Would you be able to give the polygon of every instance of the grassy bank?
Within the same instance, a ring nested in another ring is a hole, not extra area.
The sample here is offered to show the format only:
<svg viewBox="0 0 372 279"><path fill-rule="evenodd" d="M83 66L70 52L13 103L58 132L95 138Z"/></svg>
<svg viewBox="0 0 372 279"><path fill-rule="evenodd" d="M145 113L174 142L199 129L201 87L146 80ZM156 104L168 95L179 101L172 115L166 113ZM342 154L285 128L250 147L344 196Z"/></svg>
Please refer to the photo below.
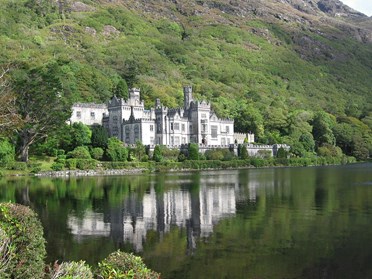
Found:
<svg viewBox="0 0 372 279"><path fill-rule="evenodd" d="M182 162L171 160L167 160L160 162L151 161L145 162L134 161L130 162L120 162L116 161L104 162L91 159L77 159L73 161L66 161L65 165L61 165L56 169L52 160L46 161L40 161L36 160L29 163L19 162L15 162L0 169L0 176L10 176L33 175L41 173L56 171L71 171L80 170L84 171L91 170L101 174L107 173L111 170L141 170L145 172L162 172L182 170L224 169L250 168L271 167L298 166L313 166L336 165L347 164L356 162L354 157L324 157L302 158L260 158L254 157L243 160L239 159L235 159L226 161L222 160L186 160Z"/></svg>

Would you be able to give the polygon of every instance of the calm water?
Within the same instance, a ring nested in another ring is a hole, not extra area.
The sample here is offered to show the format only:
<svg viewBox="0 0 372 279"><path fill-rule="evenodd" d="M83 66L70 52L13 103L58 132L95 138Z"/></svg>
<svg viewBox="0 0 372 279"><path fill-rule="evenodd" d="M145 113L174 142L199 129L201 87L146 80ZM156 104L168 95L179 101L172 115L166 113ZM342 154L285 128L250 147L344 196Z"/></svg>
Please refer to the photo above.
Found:
<svg viewBox="0 0 372 279"><path fill-rule="evenodd" d="M287 278L372 278L372 164L332 167L261 169L196 172L191 173L67 179L0 179L0 201L17 201L29 205L38 212L44 226L47 241L48 261L83 259L93 265L118 248L141 255L149 267L162 273L162 278L250 278L254 279Z"/></svg>

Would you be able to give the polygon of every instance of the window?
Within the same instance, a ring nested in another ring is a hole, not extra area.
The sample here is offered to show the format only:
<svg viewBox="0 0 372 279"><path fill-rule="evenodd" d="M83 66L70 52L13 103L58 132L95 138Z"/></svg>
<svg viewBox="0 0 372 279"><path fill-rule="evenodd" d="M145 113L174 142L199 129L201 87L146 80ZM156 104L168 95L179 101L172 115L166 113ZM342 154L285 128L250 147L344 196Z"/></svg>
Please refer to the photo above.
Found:
<svg viewBox="0 0 372 279"><path fill-rule="evenodd" d="M91 119L95 119L95 112L92 112L90 113Z"/></svg>
<svg viewBox="0 0 372 279"><path fill-rule="evenodd" d="M171 145L174 145L174 138L175 137L171 136L170 141Z"/></svg>
<svg viewBox="0 0 372 279"><path fill-rule="evenodd" d="M204 113L202 113L201 116L201 118L206 118L206 114Z"/></svg>
<svg viewBox="0 0 372 279"><path fill-rule="evenodd" d="M229 133L229 126L226 126L226 133Z"/></svg>
<svg viewBox="0 0 372 279"><path fill-rule="evenodd" d="M172 123L174 122L170 123L170 130L173 131L174 129L174 123Z"/></svg>
<svg viewBox="0 0 372 279"><path fill-rule="evenodd" d="M184 137L182 137L182 144L186 144L186 138Z"/></svg>
<svg viewBox="0 0 372 279"><path fill-rule="evenodd" d="M185 132L185 124L182 124L181 126L182 132Z"/></svg>
<svg viewBox="0 0 372 279"><path fill-rule="evenodd" d="M154 145L154 137L150 137L150 144L153 145Z"/></svg>
<svg viewBox="0 0 372 279"><path fill-rule="evenodd" d="M176 145L180 145L180 138L179 137L175 137L174 140L174 144Z"/></svg>
<svg viewBox="0 0 372 279"><path fill-rule="evenodd" d="M179 123L174 123L174 130L177 130L178 132L179 128Z"/></svg>
<svg viewBox="0 0 372 279"><path fill-rule="evenodd" d="M150 131L154 131L154 126L152 125L150 125Z"/></svg>
<svg viewBox="0 0 372 279"><path fill-rule="evenodd" d="M193 127L191 123L189 126L189 133L192 134L193 132Z"/></svg>
<svg viewBox="0 0 372 279"><path fill-rule="evenodd" d="M81 118L81 111L77 111L76 114L77 118Z"/></svg>
<svg viewBox="0 0 372 279"><path fill-rule="evenodd" d="M218 128L216 125L211 125L211 137L213 138L217 138L217 134Z"/></svg>
<svg viewBox="0 0 372 279"><path fill-rule="evenodd" d="M112 131L113 135L114 136L118 136L119 132L119 130L117 126L114 126Z"/></svg>
<svg viewBox="0 0 372 279"><path fill-rule="evenodd" d="M221 138L221 145L226 145L226 139L225 138Z"/></svg>
<svg viewBox="0 0 372 279"><path fill-rule="evenodd" d="M230 145L230 138L227 138L227 145Z"/></svg>
<svg viewBox="0 0 372 279"><path fill-rule="evenodd" d="M134 136L135 140L139 139L139 125L137 124L135 124L134 129Z"/></svg>

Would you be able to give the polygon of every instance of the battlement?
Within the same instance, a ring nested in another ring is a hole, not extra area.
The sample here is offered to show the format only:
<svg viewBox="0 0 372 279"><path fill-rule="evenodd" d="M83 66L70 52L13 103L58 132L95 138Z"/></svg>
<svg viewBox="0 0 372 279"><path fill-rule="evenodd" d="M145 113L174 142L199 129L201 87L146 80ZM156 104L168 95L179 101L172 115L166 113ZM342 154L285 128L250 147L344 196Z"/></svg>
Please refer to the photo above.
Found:
<svg viewBox="0 0 372 279"><path fill-rule="evenodd" d="M74 102L73 107L78 108L84 108L101 109L107 109L107 105L105 104L88 103L75 103Z"/></svg>

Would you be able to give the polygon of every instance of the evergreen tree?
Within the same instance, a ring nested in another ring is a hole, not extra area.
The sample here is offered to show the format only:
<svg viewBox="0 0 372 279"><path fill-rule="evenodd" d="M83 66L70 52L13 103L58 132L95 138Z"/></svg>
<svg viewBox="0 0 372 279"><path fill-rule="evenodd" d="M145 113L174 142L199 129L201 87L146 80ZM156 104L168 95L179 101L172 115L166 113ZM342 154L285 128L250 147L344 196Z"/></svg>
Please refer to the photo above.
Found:
<svg viewBox="0 0 372 279"><path fill-rule="evenodd" d="M158 144L157 146L156 144L153 155L153 160L157 162L161 162L163 158L162 154L161 153L161 148Z"/></svg>
<svg viewBox="0 0 372 279"><path fill-rule="evenodd" d="M199 158L199 148L198 144L194 143L190 143L188 147L188 159L191 160L198 160Z"/></svg>
<svg viewBox="0 0 372 279"><path fill-rule="evenodd" d="M93 147L99 147L104 149L107 147L108 139L108 134L106 129L102 126L98 125L94 125L91 129L92 130L91 143Z"/></svg>

